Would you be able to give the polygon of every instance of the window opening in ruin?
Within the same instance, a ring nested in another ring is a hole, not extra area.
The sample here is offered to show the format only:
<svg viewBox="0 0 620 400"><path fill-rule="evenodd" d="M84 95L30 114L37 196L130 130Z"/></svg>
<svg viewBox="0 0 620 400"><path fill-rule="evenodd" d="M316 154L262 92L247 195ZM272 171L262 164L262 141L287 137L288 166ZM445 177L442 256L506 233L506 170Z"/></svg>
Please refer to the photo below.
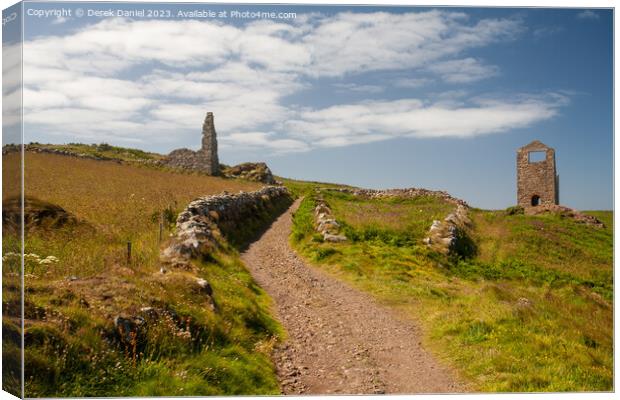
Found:
<svg viewBox="0 0 620 400"><path fill-rule="evenodd" d="M538 195L534 195L533 197L532 195L531 204L532 206L536 206L540 205L540 197Z"/></svg>
<svg viewBox="0 0 620 400"><path fill-rule="evenodd" d="M530 151L528 155L528 159L529 163L540 162L545 161L546 159L546 152L544 151Z"/></svg>

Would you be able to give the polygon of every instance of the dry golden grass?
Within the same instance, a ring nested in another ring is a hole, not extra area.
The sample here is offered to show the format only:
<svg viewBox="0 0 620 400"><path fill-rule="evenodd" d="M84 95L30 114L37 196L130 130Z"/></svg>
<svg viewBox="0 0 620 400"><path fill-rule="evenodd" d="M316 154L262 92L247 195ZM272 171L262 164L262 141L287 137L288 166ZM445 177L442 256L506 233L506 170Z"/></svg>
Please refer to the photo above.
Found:
<svg viewBox="0 0 620 400"><path fill-rule="evenodd" d="M59 205L80 218L95 224L112 224L120 227L135 219L170 206L181 209L190 201L201 196L220 193L224 191L237 192L241 190L250 191L260 188L262 184L232 180L195 174L170 172L135 166L119 164L115 162L100 161L48 154L25 153L25 169L26 195L33 196Z"/></svg>
<svg viewBox="0 0 620 400"><path fill-rule="evenodd" d="M159 236L159 215L167 209L173 217L192 200L201 196L224 192L255 191L261 184L188 173L172 172L108 161L101 161L49 154L26 153L25 158L25 195L56 204L75 216L83 223L78 228L49 232L31 232L27 235L26 252L33 252L45 256L52 255L60 258L62 263L46 271L49 277L59 277L73 274L82 276L95 274L126 263L127 241L132 243L132 267L148 271L155 270L160 249ZM170 234L173 224L164 224L164 235Z"/></svg>
<svg viewBox="0 0 620 400"><path fill-rule="evenodd" d="M18 196L20 188L20 155L17 153L10 153L2 156L2 164L3 168L2 177L2 189L3 199Z"/></svg>

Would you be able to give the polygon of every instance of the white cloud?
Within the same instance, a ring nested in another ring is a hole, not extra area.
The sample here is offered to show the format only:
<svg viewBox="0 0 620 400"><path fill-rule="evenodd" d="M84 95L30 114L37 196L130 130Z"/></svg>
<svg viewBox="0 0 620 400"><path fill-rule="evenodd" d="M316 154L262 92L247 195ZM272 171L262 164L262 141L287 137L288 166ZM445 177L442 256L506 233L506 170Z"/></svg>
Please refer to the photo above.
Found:
<svg viewBox="0 0 620 400"><path fill-rule="evenodd" d="M325 20L303 39L303 43L313 50L313 62L306 72L315 76L341 76L347 74L379 70L394 70L421 67L450 56L457 55L465 50L512 38L522 30L521 21L509 19L484 19L473 25L466 25L467 18L465 14L433 10L426 12L399 14L381 12L373 13L342 13Z"/></svg>
<svg viewBox="0 0 620 400"><path fill-rule="evenodd" d="M2 78L2 93L5 95L13 91L17 88L21 86L22 77L21 74L22 73L21 64L22 59L21 55L22 49L21 44L17 43L11 44L3 44L2 49L2 69L3 73Z"/></svg>
<svg viewBox="0 0 620 400"><path fill-rule="evenodd" d="M8 132L9 127L14 127L21 122L22 100L22 96L21 83L22 79L21 56L21 45L18 43L5 43L2 48L2 89L3 99L2 103L3 127Z"/></svg>
<svg viewBox="0 0 620 400"><path fill-rule="evenodd" d="M270 149L277 153L286 152L300 152L309 150L311 148L305 141L293 139L278 137L276 133L272 132L244 132L242 133L234 133L224 136L219 139L224 147L245 148L243 149L254 148Z"/></svg>
<svg viewBox="0 0 620 400"><path fill-rule="evenodd" d="M29 111L44 109L68 106L70 104L70 100L65 94L58 91L36 90L24 89L23 92L24 103L28 104Z"/></svg>
<svg viewBox="0 0 620 400"><path fill-rule="evenodd" d="M538 39L545 37L550 36L561 33L565 30L565 28L561 26L543 26L538 28L537 28L532 31L534 37Z"/></svg>
<svg viewBox="0 0 620 400"><path fill-rule="evenodd" d="M433 80L429 78L400 78L393 82L393 85L397 87L408 88L418 88L429 84L433 82Z"/></svg>
<svg viewBox="0 0 620 400"><path fill-rule="evenodd" d="M600 18L599 14L591 10L585 10L577 14L577 18L580 19L584 19L597 20Z"/></svg>
<svg viewBox="0 0 620 400"><path fill-rule="evenodd" d="M298 119L290 121L287 125L288 131L295 132L295 137L320 146L343 146L400 137L433 138L444 137L457 137L464 138L507 131L511 129L525 127L537 122L548 119L556 115L557 109L567 101L565 96L554 94L544 96L521 96L513 101L505 101L489 99L477 99L469 104L453 107L440 103L427 103L421 100L413 99L390 101L377 101L348 105L340 105L318 110L308 110L301 113Z"/></svg>
<svg viewBox="0 0 620 400"><path fill-rule="evenodd" d="M384 87L377 85L358 84L352 83L337 83L332 86L336 87L338 91L345 92L352 91L350 92L369 93L379 93L384 91L385 89Z"/></svg>
<svg viewBox="0 0 620 400"><path fill-rule="evenodd" d="M207 110L215 112L217 129L223 147L262 149L275 152L298 152L320 147L341 146L385 140L395 137L464 137L501 132L553 117L559 104L552 99L523 98L511 102L468 100L466 94L448 90L433 101L410 98L336 105L319 109L290 102L290 96L303 100L302 91L319 80L337 78L335 87L358 95L382 93L385 86L364 83L360 76L371 71L397 71L400 76L414 76L385 83L393 86L415 88L435 81L429 75L436 75L449 84L470 83L498 73L498 68L464 55L468 50L501 41L511 40L523 29L518 19L484 19L471 23L466 14L437 10L417 13L342 13L331 16L313 15L288 24L269 21L257 21L239 27L215 21L177 21L108 19L63 36L40 37L25 43L24 63L26 123L36 126L38 132L70 134L81 140L169 143L171 148L198 142L196 135Z"/></svg>
<svg viewBox="0 0 620 400"><path fill-rule="evenodd" d="M163 21L157 20L133 21L119 18L108 19L66 36L41 37L26 43L26 55L33 66L65 69L77 72L92 72L100 75L110 75L144 62L157 62L173 68L183 67L216 66L235 58L246 64L255 64L270 71L292 72L314 76L339 76L366 71L411 68L426 65L442 58L456 55L465 50L512 38L522 30L521 22L511 19L484 19L475 24L467 24L466 14L434 10L426 12L395 14L383 12L369 13L343 13L303 22L296 25L258 21L239 28L216 21Z"/></svg>
<svg viewBox="0 0 620 400"><path fill-rule="evenodd" d="M486 65L474 58L466 58L462 59L450 60L436 63L430 66L429 70L441 76L442 79L451 83L469 83L492 77L499 73L499 69L495 66Z"/></svg>

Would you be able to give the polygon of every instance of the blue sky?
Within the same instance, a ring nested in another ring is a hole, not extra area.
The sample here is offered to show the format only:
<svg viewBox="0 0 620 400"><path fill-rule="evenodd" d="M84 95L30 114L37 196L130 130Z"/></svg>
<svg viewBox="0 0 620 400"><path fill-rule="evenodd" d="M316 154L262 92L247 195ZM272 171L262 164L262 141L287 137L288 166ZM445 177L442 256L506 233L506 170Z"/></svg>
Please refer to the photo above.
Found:
<svg viewBox="0 0 620 400"><path fill-rule="evenodd" d="M121 5L125 9L170 10L171 19L75 17L75 10L118 9L119 4L91 3L26 3L24 58L25 141L53 142L104 142L165 153L180 147L199 148L201 124L206 111L214 111L222 162L266 161L278 176L345 183L371 188L420 187L445 190L481 208L504 208L516 202L515 149L537 139L556 149L561 203L581 209L613 209L612 52L612 14L610 10L567 9L260 6L215 5ZM177 11L269 11L295 13L295 19L177 18ZM73 9L71 18L28 16L28 10L50 10L62 8Z"/></svg>

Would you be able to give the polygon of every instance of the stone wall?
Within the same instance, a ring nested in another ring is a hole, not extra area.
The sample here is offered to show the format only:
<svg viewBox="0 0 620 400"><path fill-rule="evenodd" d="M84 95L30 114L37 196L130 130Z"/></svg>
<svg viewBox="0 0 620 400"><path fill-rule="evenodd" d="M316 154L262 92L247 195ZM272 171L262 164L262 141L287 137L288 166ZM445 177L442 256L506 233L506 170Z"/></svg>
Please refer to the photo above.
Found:
<svg viewBox="0 0 620 400"><path fill-rule="evenodd" d="M188 266L190 259L206 255L219 246L219 240L222 235L227 236L251 223L255 223L265 211L277 209L279 204L285 203L289 205L292 200L287 188L279 186L268 186L254 192L242 192L232 195L227 193L199 198L191 202L184 211L179 214L176 224L176 233L167 247L162 251L161 260L164 264L170 264L176 266Z"/></svg>
<svg viewBox="0 0 620 400"><path fill-rule="evenodd" d="M190 150L190 149L183 148L174 150L170 153L162 163L162 164L170 167L191 170L202 172L209 174L211 174L212 170L209 166L209 159L205 156L203 152Z"/></svg>
<svg viewBox="0 0 620 400"><path fill-rule="evenodd" d="M45 147L39 146L35 144L26 144L23 146L25 151L36 153L43 153L75 157L95 160L112 161L120 162L122 160L115 159L110 157L93 155L94 154L81 153L67 150ZM3 155L11 153L20 151L20 146L11 144L3 146L2 151Z"/></svg>
<svg viewBox="0 0 620 400"><path fill-rule="evenodd" d="M440 198L448 202L456 205L460 204L468 207L467 203L464 200L456 198L444 191L437 191L420 188L388 189L383 190L365 189L330 188L323 188L320 190L329 190L352 194L357 196L361 196L369 198L377 198L396 197L411 198L423 196L431 196Z"/></svg>
<svg viewBox="0 0 620 400"><path fill-rule="evenodd" d="M556 172L555 159L555 150L538 141L534 141L529 144L517 150L517 204L523 207L530 207L540 205L546 205L559 204L558 179ZM545 152L545 157L544 161L530 162L530 152Z"/></svg>

